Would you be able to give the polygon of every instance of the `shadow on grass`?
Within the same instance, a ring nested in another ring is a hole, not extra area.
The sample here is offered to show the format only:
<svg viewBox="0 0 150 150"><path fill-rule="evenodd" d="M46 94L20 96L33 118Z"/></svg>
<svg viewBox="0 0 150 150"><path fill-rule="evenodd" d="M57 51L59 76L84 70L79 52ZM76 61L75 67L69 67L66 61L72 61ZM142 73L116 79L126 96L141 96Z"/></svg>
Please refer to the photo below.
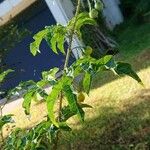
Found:
<svg viewBox="0 0 150 150"><path fill-rule="evenodd" d="M71 150L69 149L78 150L133 150L149 150L150 146L150 89L145 89L147 90L142 90L134 97L124 100L123 99L124 103L121 110L115 107L107 106L101 106L97 108L96 108L99 113L99 117L96 118L91 120L86 120L83 126L80 130L73 130L72 134L66 135L65 136L66 141L62 141L60 145L60 149Z"/></svg>
<svg viewBox="0 0 150 150"><path fill-rule="evenodd" d="M131 59L131 58L127 60L125 60L123 61L131 64L133 69L137 72L143 69L145 69L149 67L150 65L150 49L146 49L148 50L144 50L136 56ZM106 72L100 73L95 76L93 80L92 88L94 89L99 87L116 79L118 79L118 77L113 74L114 73L107 71L109 72ZM122 60L120 56L119 58L121 60ZM117 58L116 60L118 60Z"/></svg>

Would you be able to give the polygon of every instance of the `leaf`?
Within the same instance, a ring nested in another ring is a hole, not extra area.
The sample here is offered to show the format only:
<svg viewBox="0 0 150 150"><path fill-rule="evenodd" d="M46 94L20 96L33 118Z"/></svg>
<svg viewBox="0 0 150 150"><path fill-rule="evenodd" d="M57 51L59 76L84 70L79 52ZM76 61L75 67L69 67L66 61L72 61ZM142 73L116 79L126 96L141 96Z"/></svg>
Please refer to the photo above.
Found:
<svg viewBox="0 0 150 150"><path fill-rule="evenodd" d="M130 64L122 62L117 62L117 65L115 69L114 69L117 74L120 75L124 75L122 74L127 75L131 77L141 84L142 84L142 82L138 75L137 75L135 71L134 72Z"/></svg>
<svg viewBox="0 0 150 150"><path fill-rule="evenodd" d="M56 74L59 70L60 69L56 67L52 69L51 69L48 71L43 71L42 74L42 78L45 80L52 81L50 80L55 80L56 78Z"/></svg>
<svg viewBox="0 0 150 150"><path fill-rule="evenodd" d="M77 20L87 18L89 18L89 13L87 12L83 12L79 14L78 13Z"/></svg>
<svg viewBox="0 0 150 150"><path fill-rule="evenodd" d="M78 20L76 21L81 20L85 18L89 17L89 14L87 12L83 12L79 14L78 14L77 19ZM69 21L67 26L71 28L73 25L75 21L76 17L74 17Z"/></svg>
<svg viewBox="0 0 150 150"><path fill-rule="evenodd" d="M52 38L51 39L51 49L52 49L54 53L58 54L57 50L57 46L56 48L57 44L58 34L54 34Z"/></svg>
<svg viewBox="0 0 150 150"><path fill-rule="evenodd" d="M61 111L61 115L62 113L61 117L61 121L66 121L73 116L77 114L73 112L72 112L70 108L70 106L64 106ZM92 106L89 106L91 105L81 103L79 106L81 107L79 108L92 108Z"/></svg>
<svg viewBox="0 0 150 150"><path fill-rule="evenodd" d="M71 85L65 85L63 88L64 93L67 99L71 112L72 112L78 115L79 119L82 121L84 121L84 112L79 106L77 102L77 98L75 94L73 92L70 86Z"/></svg>
<svg viewBox="0 0 150 150"><path fill-rule="evenodd" d="M3 81L8 74L12 72L14 72L14 70L9 69L5 71L0 74L0 82L4 82Z"/></svg>
<svg viewBox="0 0 150 150"><path fill-rule="evenodd" d="M48 96L46 100L47 105L48 115L53 124L57 127L59 126L58 123L55 118L54 110L54 106L57 99L62 89L62 83L63 85L62 80L61 80L55 85L54 85L51 92Z"/></svg>
<svg viewBox="0 0 150 150"><path fill-rule="evenodd" d="M55 102L56 102L59 95L62 90L64 85L66 84L70 85L72 81L72 78L65 76L64 76L58 81L57 82L53 87L51 92L48 96L46 100L47 105L48 115L53 124L57 127L59 127L59 125L55 118L54 109Z"/></svg>
<svg viewBox="0 0 150 150"><path fill-rule="evenodd" d="M58 41L57 42L57 46L60 51L64 54L65 54L64 45L65 40L65 36L63 35L59 35Z"/></svg>
<svg viewBox="0 0 150 150"><path fill-rule="evenodd" d="M75 29L79 37L81 38L82 34L80 30L82 26L87 25L87 24L90 25L97 25L96 21L94 19L90 18L88 13L86 12L82 12L84 13L80 13L77 17L78 18L74 17L72 18L67 25L67 29L70 29L71 30L74 25L76 19L77 19Z"/></svg>
<svg viewBox="0 0 150 150"><path fill-rule="evenodd" d="M92 77L90 73L86 72L83 79L83 88L86 93L89 94L91 86Z"/></svg>
<svg viewBox="0 0 150 150"><path fill-rule="evenodd" d="M83 20L83 18L77 21L76 28L76 30L80 30L83 25L97 25L96 21L93 19L89 17L84 18Z"/></svg>
<svg viewBox="0 0 150 150"><path fill-rule="evenodd" d="M75 28L75 29L77 32L79 37L81 38L82 34L81 31L80 31L82 26L87 25L97 25L96 21L93 19L89 17L89 15L85 17L83 18L84 17L80 17L77 21Z"/></svg>
<svg viewBox="0 0 150 150"><path fill-rule="evenodd" d="M57 54L58 54L57 50L57 46L59 50L64 54L65 54L64 47L65 37L67 32L66 27L65 27L61 25L57 25L54 27L53 34L51 41L51 47L53 51Z"/></svg>
<svg viewBox="0 0 150 150"><path fill-rule="evenodd" d="M30 51L33 55L34 57L37 53L41 53L40 52L39 48L42 41L48 33L49 31L46 27L44 30L40 31L33 36L33 38L35 41L30 44Z"/></svg>
<svg viewBox="0 0 150 150"><path fill-rule="evenodd" d="M7 96L8 100L11 96L18 95L19 95L19 92L23 90L24 91L28 90L30 88L31 89L32 87L32 89L37 87L35 82L31 80L27 81L19 83L20 84L13 89L9 91Z"/></svg>
<svg viewBox="0 0 150 150"><path fill-rule="evenodd" d="M13 123L14 122L12 118L13 115L11 114L7 114L9 115L5 115L1 117L0 118L0 131L1 131L3 126L8 123Z"/></svg>
<svg viewBox="0 0 150 150"><path fill-rule="evenodd" d="M93 108L93 107L87 104L84 104L82 103L80 104L81 108Z"/></svg>
<svg viewBox="0 0 150 150"><path fill-rule="evenodd" d="M50 26L45 27L47 28L49 32L45 35L44 39L45 39L49 47L51 48L51 42L50 42L52 37L54 26L52 25Z"/></svg>
<svg viewBox="0 0 150 150"><path fill-rule="evenodd" d="M36 85L41 88L46 87L44 86L48 85L49 81L45 80L41 80L39 81L38 81Z"/></svg>
<svg viewBox="0 0 150 150"><path fill-rule="evenodd" d="M112 57L112 56L113 55L107 55L103 57L96 61L98 62L95 62L99 65L104 65L110 62L108 61L111 61Z"/></svg>
<svg viewBox="0 0 150 150"><path fill-rule="evenodd" d="M61 117L61 121L65 121L69 119L71 117L75 115L77 113L75 113L71 111L69 106L64 106L61 111L61 115L62 113Z"/></svg>
<svg viewBox="0 0 150 150"><path fill-rule="evenodd" d="M33 97L35 93L35 90L32 89L28 91L23 97L24 100L22 106L25 110L25 114L28 115L30 114L30 108L32 99L34 99L34 97Z"/></svg>
<svg viewBox="0 0 150 150"><path fill-rule="evenodd" d="M47 99L48 95L44 89L40 88L37 89L35 94L36 94L37 97L38 93L42 99L43 98L45 101Z"/></svg>

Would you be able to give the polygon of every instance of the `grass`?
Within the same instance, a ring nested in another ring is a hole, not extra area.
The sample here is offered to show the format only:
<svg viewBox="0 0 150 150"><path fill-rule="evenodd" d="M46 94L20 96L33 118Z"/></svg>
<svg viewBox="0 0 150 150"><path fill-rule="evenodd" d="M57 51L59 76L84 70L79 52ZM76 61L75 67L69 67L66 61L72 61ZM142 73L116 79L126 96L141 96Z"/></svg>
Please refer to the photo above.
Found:
<svg viewBox="0 0 150 150"><path fill-rule="evenodd" d="M60 139L59 148L61 150L92 150L127 150L131 149L140 150L148 150L150 146L150 37L149 24L145 24L145 25L133 27L129 27L124 30L117 31L118 36L117 37L121 49L120 53L117 58L131 63L141 78L145 86L144 88L135 81L128 77L116 78L111 73L107 74L100 74L94 78L93 83L93 88L91 91L90 96L86 98L85 103L91 104L93 107L93 109L86 109L86 117L85 122L81 125L76 116L68 121L73 130L70 134L63 132L60 137L65 137ZM39 122L46 114L46 107L44 103L38 104L33 104L31 111L32 117L31 115L30 121L24 114L23 110L20 106L11 113L15 113L16 126L24 128L29 128L33 126ZM7 132L12 128L9 128Z"/></svg>
<svg viewBox="0 0 150 150"><path fill-rule="evenodd" d="M136 55L138 55L141 50L145 50L150 49L150 23L146 23L142 25L133 25L131 24L126 28L123 27L123 31L121 28L115 29L117 30L113 33L116 35L116 38L120 46L119 45L120 52L121 50L122 58L123 56L125 60L126 59L134 57Z"/></svg>

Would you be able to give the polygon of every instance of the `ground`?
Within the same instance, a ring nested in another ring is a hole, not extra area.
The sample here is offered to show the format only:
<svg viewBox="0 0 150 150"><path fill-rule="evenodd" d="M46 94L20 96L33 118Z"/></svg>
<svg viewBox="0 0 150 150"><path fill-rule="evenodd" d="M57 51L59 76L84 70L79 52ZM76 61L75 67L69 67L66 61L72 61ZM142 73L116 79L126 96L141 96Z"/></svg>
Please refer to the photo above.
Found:
<svg viewBox="0 0 150 150"><path fill-rule="evenodd" d="M120 45L120 52L115 58L121 60L131 63L142 80L144 84L144 87L140 85L135 81L129 77L124 76L124 77L119 78L115 76L111 73L101 74L97 75L94 79L92 89L90 93L90 96L86 98L85 102L92 105L94 107L86 110L86 118L84 123L82 124L78 121L76 117L68 121L73 130L71 133L62 133L60 136L59 150L64 150L69 149L78 150L126 150L130 149L141 150L148 150L150 147L150 30L150 24L147 24L134 27L136 26L131 26L123 30L119 28L116 33L117 40ZM16 108L12 113L16 114L15 115L16 125L23 128L29 128L33 126L39 122L46 114L46 108L44 103L40 103L33 105L30 119L26 117L21 107Z"/></svg>

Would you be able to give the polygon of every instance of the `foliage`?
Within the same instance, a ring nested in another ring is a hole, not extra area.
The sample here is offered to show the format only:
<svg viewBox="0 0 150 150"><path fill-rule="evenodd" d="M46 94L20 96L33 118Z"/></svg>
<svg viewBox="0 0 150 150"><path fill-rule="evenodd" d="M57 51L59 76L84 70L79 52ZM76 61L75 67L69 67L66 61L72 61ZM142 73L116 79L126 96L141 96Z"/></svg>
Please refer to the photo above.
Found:
<svg viewBox="0 0 150 150"><path fill-rule="evenodd" d="M4 109L6 102L7 104L7 100L4 104L0 104L0 136L2 140L3 141L4 141L3 132L3 126L9 123L13 123L14 122L12 118L13 115L12 114L4 115L3 114L3 107ZM13 70L9 69L5 71L0 74L0 84L1 84L9 73L13 72ZM0 91L1 94L3 92L1 91Z"/></svg>
<svg viewBox="0 0 150 150"><path fill-rule="evenodd" d="M9 50L14 47L15 44L20 41L27 35L29 34L29 31L26 29L18 27L18 25L13 21L11 21L6 24L0 27L0 42L1 40L0 47L0 57L1 57ZM7 46L6 44L7 42Z"/></svg>
<svg viewBox="0 0 150 150"><path fill-rule="evenodd" d="M99 59L93 58L90 54L86 52L86 48L81 47L82 57L75 61L72 65L68 66L69 58L73 47L72 46L73 38L77 35L80 39L82 38L81 27L87 25L91 25L96 26L97 24L93 16L86 12L79 13L80 9L80 0L78 0L77 10L75 16L70 20L66 26L58 24L54 26L49 26L35 34L33 43L31 43L30 48L31 52L34 56L40 53L39 47L42 40L45 39L51 47L52 51L57 54L58 52L62 53L66 56L66 60L61 75L58 79L58 74L60 71L57 67L49 70L42 73L42 79L36 83L32 81L22 83L16 88L11 92L17 92L22 89L26 88L24 95L23 107L27 115L30 115L30 107L33 100L38 100L37 95L38 94L41 96L42 100L46 102L47 108L47 119L35 127L26 131L19 129L11 133L6 142L5 149L25 149L25 150L29 149L33 150L38 149L57 149L57 145L59 138L59 133L62 131L69 131L72 129L67 125L67 121L71 116L77 115L78 119L83 123L85 116L84 108L91 108L91 106L83 103L79 98L78 94L83 92L89 95L92 80L97 73L105 71L111 71L119 76L123 75L127 75L131 77L137 81L137 82L142 83L140 78L138 76L132 69L130 64L121 62L118 62L114 60L113 56L107 55ZM81 75L82 74L81 82L80 86L83 88L78 88L76 83L74 84L77 77ZM64 41L69 41L68 48L66 52L64 49ZM51 87L50 93L47 93L45 89L46 85ZM64 101L65 105L62 105Z"/></svg>
<svg viewBox="0 0 150 150"><path fill-rule="evenodd" d="M9 69L8 69L8 70L1 73L0 76L0 84L4 79L9 73L13 72L13 70Z"/></svg>
<svg viewBox="0 0 150 150"><path fill-rule="evenodd" d="M132 18L132 21L141 22L143 21L143 18L146 13L148 13L148 12L150 9L150 0L144 1L146 0L139 0L141 1L137 0L125 0L127 1L122 0L121 2L121 6L125 17L130 18Z"/></svg>
<svg viewBox="0 0 150 150"><path fill-rule="evenodd" d="M5 124L9 123L13 123L12 116L14 115L10 114L9 115L5 115L1 117L0 118L0 130L2 130L2 128Z"/></svg>

